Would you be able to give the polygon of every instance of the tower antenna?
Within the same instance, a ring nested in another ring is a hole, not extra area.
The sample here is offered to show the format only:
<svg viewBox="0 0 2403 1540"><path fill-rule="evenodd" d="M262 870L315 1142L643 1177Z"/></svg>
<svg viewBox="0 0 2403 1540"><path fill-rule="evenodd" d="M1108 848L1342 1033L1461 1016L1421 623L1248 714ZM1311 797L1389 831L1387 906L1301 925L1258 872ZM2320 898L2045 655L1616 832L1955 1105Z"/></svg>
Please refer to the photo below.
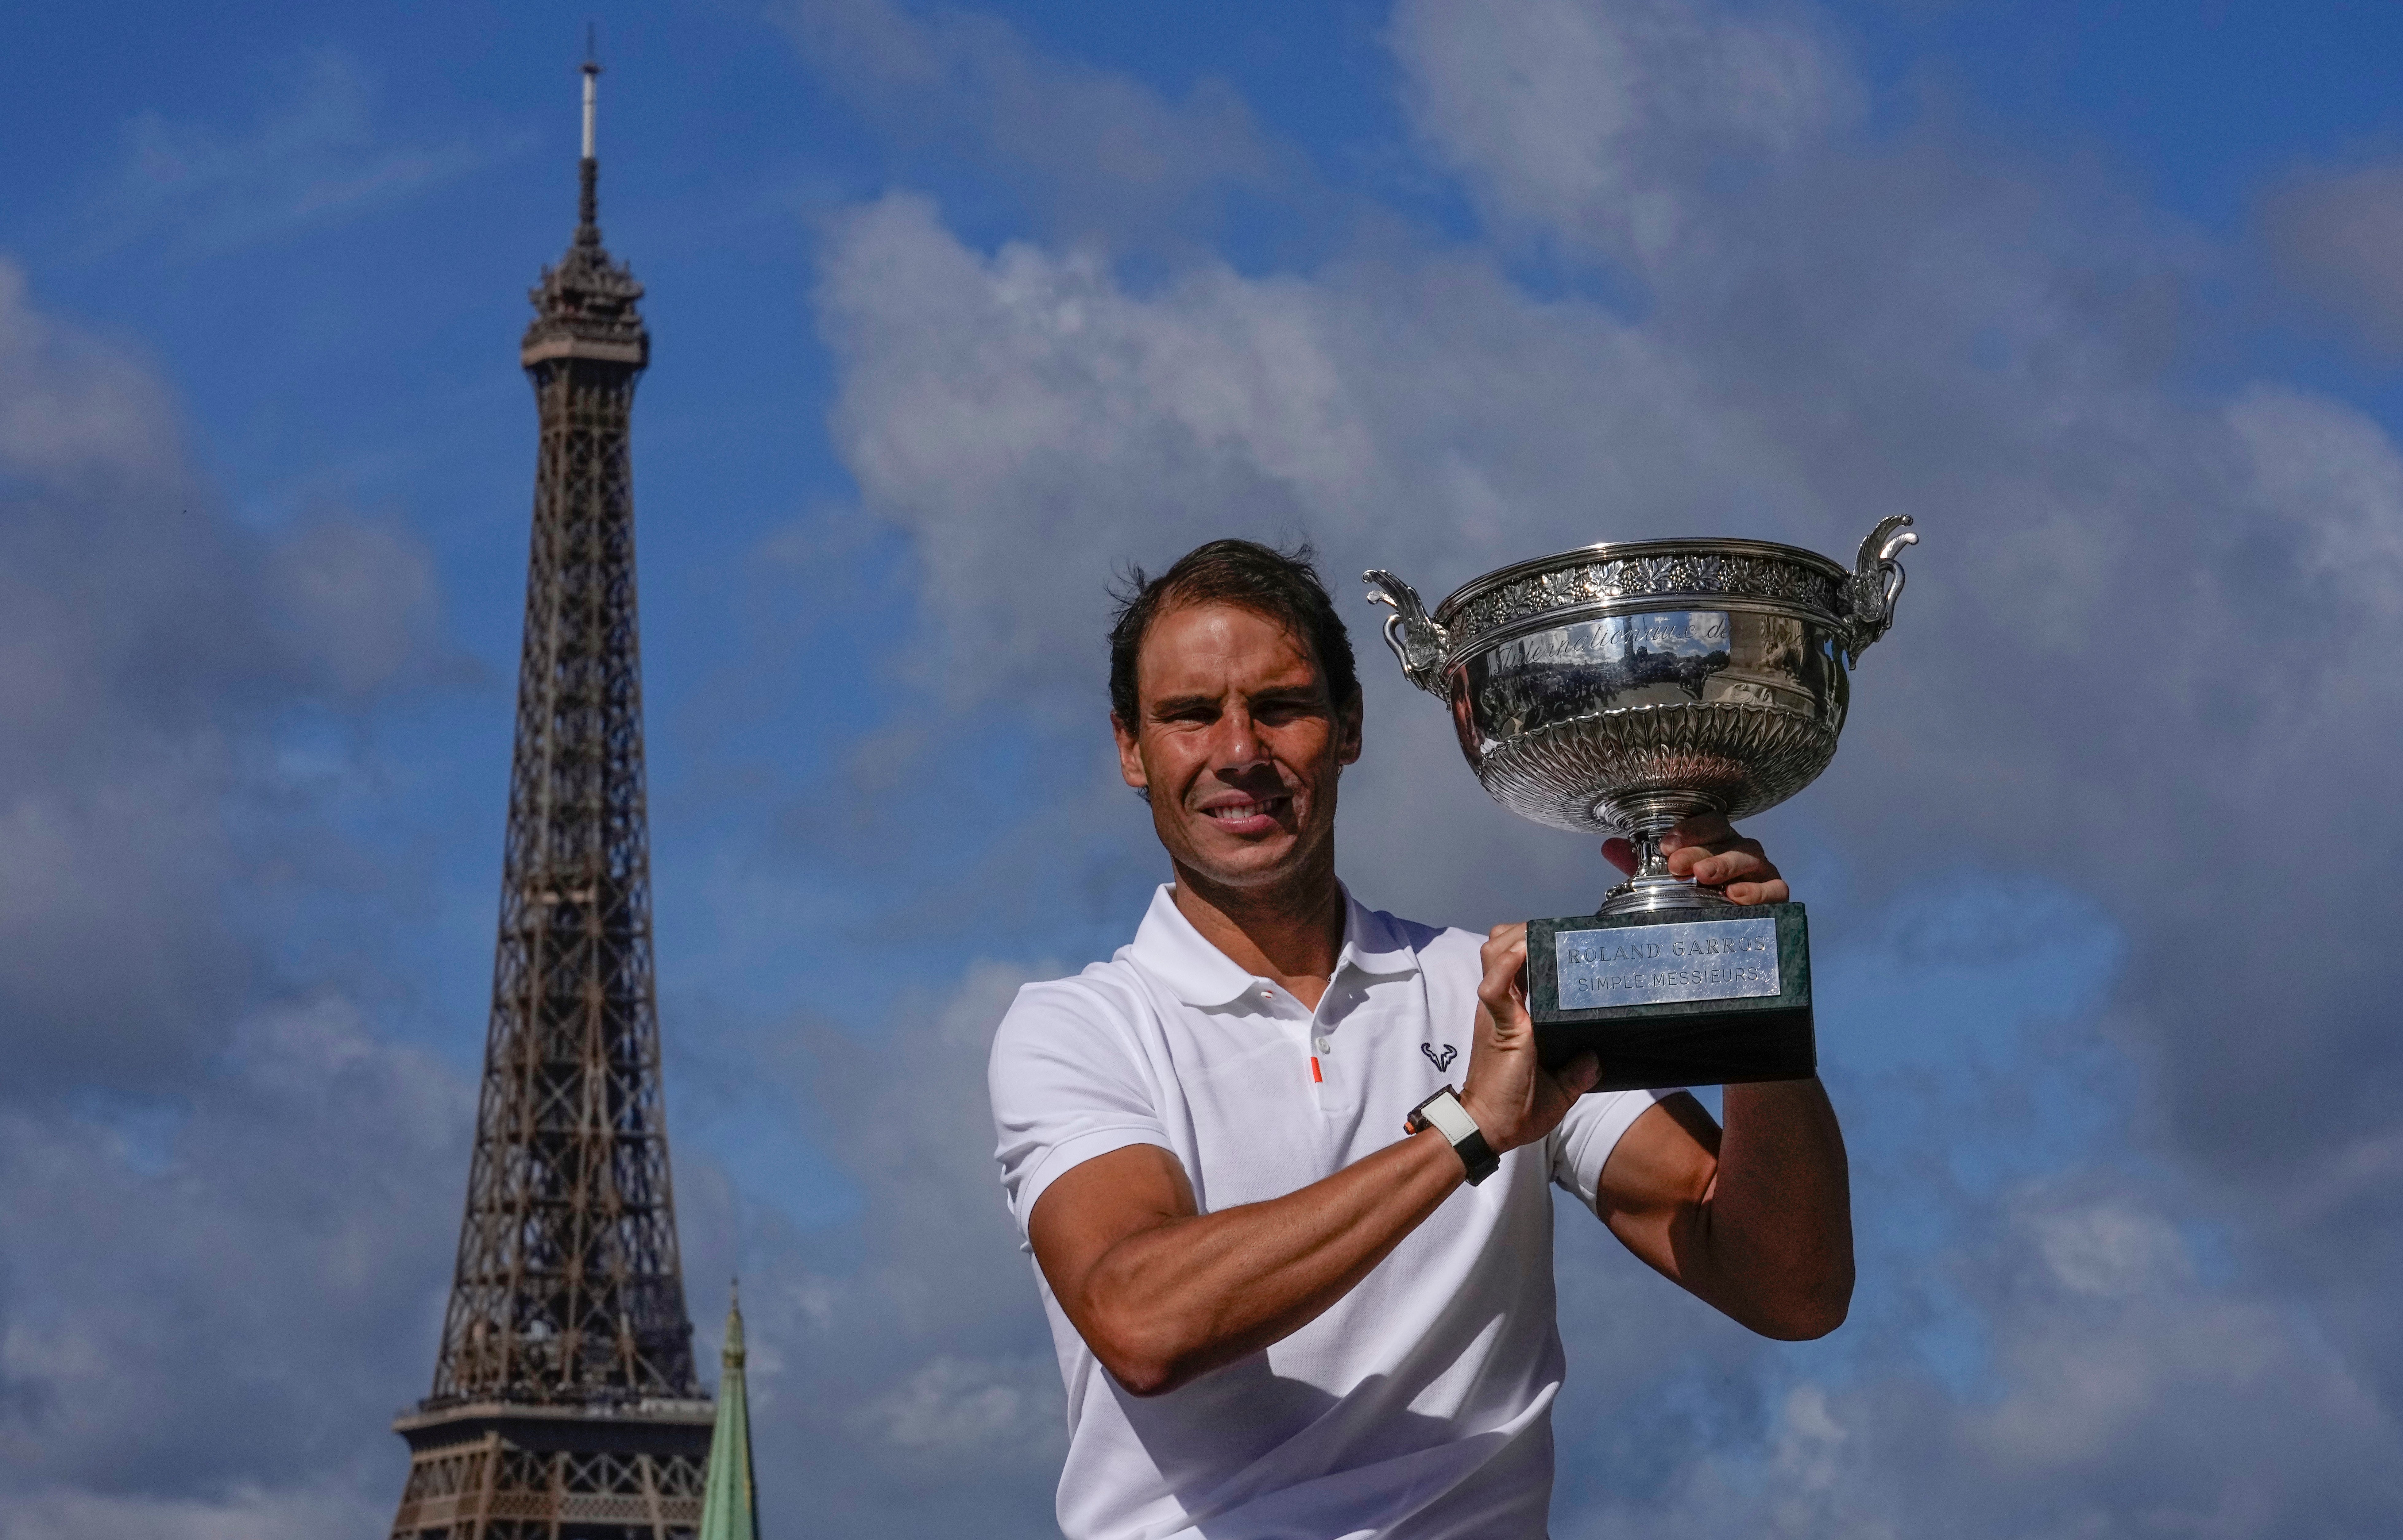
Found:
<svg viewBox="0 0 2403 1540"><path fill-rule="evenodd" d="M582 160L590 162L596 159L596 113L597 77L603 70L597 60L596 30L593 23L588 22L586 57L582 66Z"/></svg>

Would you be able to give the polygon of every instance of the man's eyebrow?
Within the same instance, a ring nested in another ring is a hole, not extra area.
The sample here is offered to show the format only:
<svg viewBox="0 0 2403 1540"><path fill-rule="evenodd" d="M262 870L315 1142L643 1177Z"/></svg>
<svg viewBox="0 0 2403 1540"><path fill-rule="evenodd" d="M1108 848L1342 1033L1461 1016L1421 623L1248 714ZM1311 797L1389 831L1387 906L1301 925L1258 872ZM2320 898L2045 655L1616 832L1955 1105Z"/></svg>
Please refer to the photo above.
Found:
<svg viewBox="0 0 2403 1540"><path fill-rule="evenodd" d="M1243 698L1251 703L1312 704L1324 698L1322 687L1314 681L1311 683L1271 687L1255 692L1245 692ZM1145 710L1152 715L1160 716L1198 709L1223 710L1224 697L1220 695L1197 693L1160 697L1146 701Z"/></svg>

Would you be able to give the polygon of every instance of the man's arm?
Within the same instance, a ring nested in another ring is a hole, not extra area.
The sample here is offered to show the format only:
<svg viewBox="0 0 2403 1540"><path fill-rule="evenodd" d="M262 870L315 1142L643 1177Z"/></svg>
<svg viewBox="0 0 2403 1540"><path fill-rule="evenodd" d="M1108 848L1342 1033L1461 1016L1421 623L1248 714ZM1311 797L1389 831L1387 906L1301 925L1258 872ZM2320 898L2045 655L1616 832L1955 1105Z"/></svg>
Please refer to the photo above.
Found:
<svg viewBox="0 0 2403 1540"><path fill-rule="evenodd" d="M1029 1219L1029 1236L1038 1262L1068 1318L1116 1380L1136 1396L1159 1394L1284 1338L1313 1320L1350 1290L1463 1183L1463 1163L1440 1134L1429 1129L1284 1198L1199 1214L1187 1172L1170 1151L1147 1144L1117 1150L1075 1167L1047 1188Z"/></svg>
<svg viewBox="0 0 2403 1540"><path fill-rule="evenodd" d="M1726 1086L1724 1132L1693 1097L1681 1093L1657 1103L1626 1131L1607 1159L1597 1188L1596 1212L1623 1243L1651 1266L1751 1329L1777 1339L1804 1339L1827 1335L1845 1319L1854 1281L1847 1162L1839 1123L1819 1080ZM1670 868L1745 905L1784 902L1789 888L1757 841L1742 839L1719 817L1687 820L1666 841ZM1612 840L1604 853L1625 868L1633 864L1623 840Z"/></svg>
<svg viewBox="0 0 2403 1540"><path fill-rule="evenodd" d="M1463 1162L1440 1134L1429 1129L1283 1198L1199 1214L1187 1173L1173 1154L1155 1145L1132 1145L1078 1164L1050 1185L1029 1215L1029 1242L1062 1309L1104 1367L1132 1394L1156 1395L1287 1337L1342 1297L1464 1182ZM1526 1013L1496 1015L1495 1000L1515 1000L1516 963L1498 931L1484 950L1486 971L1461 1101L1496 1154L1545 1138L1599 1074L1590 1054L1553 1073L1539 1066Z"/></svg>
<svg viewBox="0 0 2403 1540"><path fill-rule="evenodd" d="M1649 1108L1622 1136L1604 1164L1596 1200L1597 1214L1628 1248L1656 1269L1746 1326L1768 1337L1799 1340L1825 1336L1843 1323L1854 1282L1846 1160L1838 1122L1818 1079L1725 1087L1725 1131L1691 1096L1681 1092Z"/></svg>

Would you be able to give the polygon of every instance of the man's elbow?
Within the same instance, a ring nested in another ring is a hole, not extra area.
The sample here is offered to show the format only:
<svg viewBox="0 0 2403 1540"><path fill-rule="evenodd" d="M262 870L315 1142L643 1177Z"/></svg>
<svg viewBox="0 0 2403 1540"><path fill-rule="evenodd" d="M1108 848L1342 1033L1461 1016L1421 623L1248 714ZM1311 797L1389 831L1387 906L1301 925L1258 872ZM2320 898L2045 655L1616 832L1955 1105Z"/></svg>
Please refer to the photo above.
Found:
<svg viewBox="0 0 2403 1540"><path fill-rule="evenodd" d="M1829 1335L1842 1325L1848 1314L1849 1301L1840 1301L1832 1305L1785 1309L1755 1325L1754 1329L1760 1335L1778 1340L1797 1342L1813 1340Z"/></svg>
<svg viewBox="0 0 2403 1540"><path fill-rule="evenodd" d="M1116 1362L1104 1356L1104 1365L1117 1383L1132 1396L1147 1399L1164 1394L1181 1385L1186 1378L1176 1374L1172 1367L1156 1360L1122 1358Z"/></svg>
<svg viewBox="0 0 2403 1540"><path fill-rule="evenodd" d="M1854 1287L1854 1271L1849 1266L1827 1277L1799 1282L1764 1303L1756 1319L1747 1323L1757 1333L1778 1340L1803 1341L1824 1338L1838 1329L1847 1318Z"/></svg>
<svg viewBox="0 0 2403 1540"><path fill-rule="evenodd" d="M1087 1335L1087 1343L1113 1380L1131 1395L1143 1399L1165 1394L1191 1380L1198 1371L1168 1334L1132 1323L1096 1323L1095 1329Z"/></svg>

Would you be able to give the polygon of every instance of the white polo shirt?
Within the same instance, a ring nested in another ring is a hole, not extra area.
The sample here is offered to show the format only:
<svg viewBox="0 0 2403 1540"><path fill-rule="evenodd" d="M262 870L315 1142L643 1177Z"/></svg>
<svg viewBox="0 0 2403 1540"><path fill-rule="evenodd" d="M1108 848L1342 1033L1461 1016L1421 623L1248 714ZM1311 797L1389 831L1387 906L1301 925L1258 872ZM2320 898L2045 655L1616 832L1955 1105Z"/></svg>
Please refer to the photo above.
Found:
<svg viewBox="0 0 2403 1540"><path fill-rule="evenodd" d="M1591 1204L1604 1160L1624 1131L1666 1090L1587 1094L1546 1142L1508 1152L1485 1184L1458 1189L1356 1287L1315 1320L1272 1346L1153 1399L1129 1396L1098 1363L1035 1270L1065 1382L1070 1439L1056 1510L1068 1540L1541 1540L1553 1475L1549 1409L1563 1377L1551 1264L1552 1181ZM1408 1109L1466 1072L1482 936L1402 922L1349 897L1342 953L1317 1011L1239 966L1191 927L1162 886L1131 946L1072 978L1025 985L999 1028L989 1066L1002 1181L1021 1233L1041 1193L1073 1166L1133 1144L1158 1145L1179 1158L1203 1213L1287 1195L1399 1140Z"/></svg>

